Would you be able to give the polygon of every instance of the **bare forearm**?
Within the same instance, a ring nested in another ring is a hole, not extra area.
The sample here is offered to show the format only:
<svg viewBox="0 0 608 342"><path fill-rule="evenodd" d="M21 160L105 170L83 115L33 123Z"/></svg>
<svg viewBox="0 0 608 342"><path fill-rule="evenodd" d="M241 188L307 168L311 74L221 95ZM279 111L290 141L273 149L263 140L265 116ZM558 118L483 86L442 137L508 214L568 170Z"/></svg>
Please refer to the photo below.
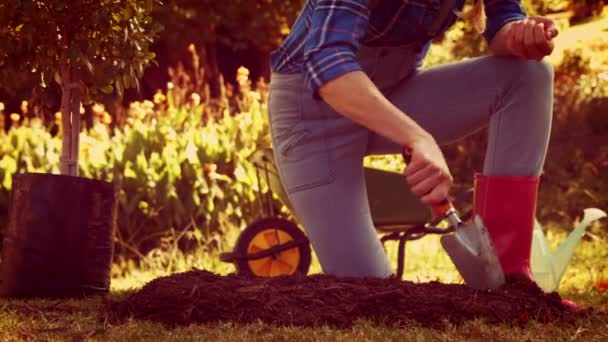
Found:
<svg viewBox="0 0 608 342"><path fill-rule="evenodd" d="M411 146L415 140L421 137L427 138L429 134L410 118L388 100L384 96L367 76L366 74L360 71L348 73L328 83L320 89L320 95L331 107L339 113L403 146Z"/></svg>

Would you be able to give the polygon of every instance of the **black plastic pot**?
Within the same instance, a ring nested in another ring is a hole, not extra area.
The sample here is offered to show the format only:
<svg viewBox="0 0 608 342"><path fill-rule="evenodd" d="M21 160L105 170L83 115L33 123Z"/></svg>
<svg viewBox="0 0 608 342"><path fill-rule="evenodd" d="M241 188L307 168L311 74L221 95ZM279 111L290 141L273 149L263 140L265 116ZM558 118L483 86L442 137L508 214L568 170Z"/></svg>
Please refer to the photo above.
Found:
<svg viewBox="0 0 608 342"><path fill-rule="evenodd" d="M29 173L14 175L13 180L8 225L4 233L0 265L0 296L11 297L76 297L108 293L110 284L110 269L113 251L113 235L116 219L114 192L112 183L76 177Z"/></svg>

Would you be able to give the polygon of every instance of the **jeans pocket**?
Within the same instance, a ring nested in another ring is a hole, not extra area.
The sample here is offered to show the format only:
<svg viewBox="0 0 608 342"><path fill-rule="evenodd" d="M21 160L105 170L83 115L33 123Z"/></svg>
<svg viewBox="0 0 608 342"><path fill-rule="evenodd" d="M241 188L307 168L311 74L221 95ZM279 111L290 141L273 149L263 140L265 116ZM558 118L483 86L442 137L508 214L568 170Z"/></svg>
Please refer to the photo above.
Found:
<svg viewBox="0 0 608 342"><path fill-rule="evenodd" d="M301 98L297 91L293 89L271 89L269 94L268 113L268 120L272 135L276 137L289 135L292 130L302 119L302 115Z"/></svg>
<svg viewBox="0 0 608 342"><path fill-rule="evenodd" d="M279 139L275 139L275 156L277 159L277 165L286 191L291 194L300 191L320 186L331 183L335 177L331 165L330 154L325 140L322 135L314 134L312 129L298 129L296 126L290 135Z"/></svg>

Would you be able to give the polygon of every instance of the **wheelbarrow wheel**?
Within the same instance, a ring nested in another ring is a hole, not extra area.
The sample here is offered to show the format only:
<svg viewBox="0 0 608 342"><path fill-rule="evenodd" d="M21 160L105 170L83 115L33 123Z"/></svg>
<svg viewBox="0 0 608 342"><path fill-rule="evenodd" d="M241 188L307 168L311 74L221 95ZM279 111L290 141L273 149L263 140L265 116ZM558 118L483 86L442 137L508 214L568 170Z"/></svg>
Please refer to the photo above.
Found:
<svg viewBox="0 0 608 342"><path fill-rule="evenodd" d="M273 277L287 275L292 275L296 273L307 274L311 261L311 250L309 241L302 231L295 223L287 220L275 218L269 218L257 221L245 228L237 240L234 250L235 254L247 256L274 248L282 244L299 241L300 243L291 248L276 252L269 256L257 259L239 258L236 262L236 267L239 274L263 277Z"/></svg>

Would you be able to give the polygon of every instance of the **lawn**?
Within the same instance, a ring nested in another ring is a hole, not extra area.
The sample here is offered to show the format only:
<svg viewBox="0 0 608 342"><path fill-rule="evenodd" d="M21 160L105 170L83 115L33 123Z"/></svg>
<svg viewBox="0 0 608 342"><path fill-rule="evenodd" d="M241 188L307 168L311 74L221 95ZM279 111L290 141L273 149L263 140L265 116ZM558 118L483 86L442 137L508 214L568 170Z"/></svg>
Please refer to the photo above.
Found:
<svg viewBox="0 0 608 342"><path fill-rule="evenodd" d="M608 246L602 239L589 237L581 243L563 280L559 292L562 297L573 299L586 308L593 307L594 313L573 326L563 326L557 323L548 324L530 323L523 328L506 325L490 325L480 321L471 321L459 326L447 324L444 329L423 328L415 325L405 328L379 327L363 320L349 329L280 327L261 323L242 325L229 322L218 324L194 325L171 329L156 323L131 320L121 324L112 323L106 319L103 298L80 300L0 300L0 341L25 340L165 340L198 340L202 339L228 341L254 340L283 341L291 340L382 341L411 339L422 340L448 339L491 340L605 340L608 336L608 294L600 281L608 278L608 268L605 261L608 256ZM407 249L408 258L405 279L422 282L437 280L444 282L459 282L460 278L435 237L428 237L422 240L410 243ZM111 300L120 300L153 278L168 274L160 270L145 270L131 269L127 275L113 279ZM223 274L233 272L232 266L219 263L216 255L200 254L197 258L183 264L176 269L188 270L189 265ZM552 228L548 236L554 247L566 236L559 228ZM389 246L390 259L396 261L396 248ZM312 273L319 272L318 263L314 262Z"/></svg>

